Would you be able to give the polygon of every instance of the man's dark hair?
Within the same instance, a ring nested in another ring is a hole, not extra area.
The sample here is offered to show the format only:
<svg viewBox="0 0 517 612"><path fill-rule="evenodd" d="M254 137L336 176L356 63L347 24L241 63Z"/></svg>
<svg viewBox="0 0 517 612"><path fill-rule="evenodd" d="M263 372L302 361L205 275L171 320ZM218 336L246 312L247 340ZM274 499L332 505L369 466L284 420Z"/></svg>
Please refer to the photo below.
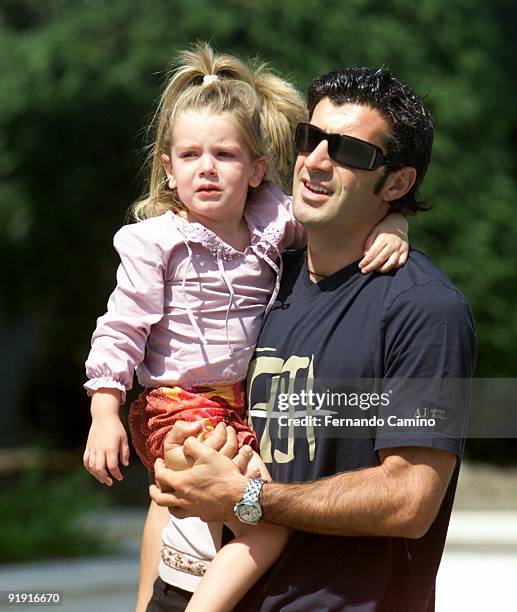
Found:
<svg viewBox="0 0 517 612"><path fill-rule="evenodd" d="M418 191L430 162L433 138L433 124L431 115L422 102L407 85L394 78L388 69L375 69L364 67L352 67L333 71L315 79L309 84L308 105L310 118L319 101L327 97L336 105L350 103L368 106L379 110L391 124L391 131L385 143L385 153L398 164L386 165L383 175L375 188L375 194L380 191L388 175L401 166L410 166L416 169L417 177L414 185L408 193L400 199L390 203L391 210L405 214L430 209L427 205L419 199Z"/></svg>

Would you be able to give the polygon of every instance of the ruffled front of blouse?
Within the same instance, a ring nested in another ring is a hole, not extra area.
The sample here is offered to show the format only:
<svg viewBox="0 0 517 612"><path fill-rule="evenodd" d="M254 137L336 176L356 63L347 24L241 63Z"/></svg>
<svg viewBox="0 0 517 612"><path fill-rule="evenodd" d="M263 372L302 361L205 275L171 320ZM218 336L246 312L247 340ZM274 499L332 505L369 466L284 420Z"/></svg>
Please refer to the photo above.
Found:
<svg viewBox="0 0 517 612"><path fill-rule="evenodd" d="M120 256L116 287L109 299L107 313L98 319L86 368L88 382L84 385L89 394L101 388L118 388L125 399L125 391L131 389L135 370L142 386L153 387L179 384L196 385L234 383L244 378L255 346L264 313L272 304L278 291L281 277L281 253L286 248L304 246L304 230L293 220L289 199L271 184L249 197L244 214L250 230L251 243L243 252L239 252L201 224L189 221L171 212L121 228L114 238L114 245Z"/></svg>

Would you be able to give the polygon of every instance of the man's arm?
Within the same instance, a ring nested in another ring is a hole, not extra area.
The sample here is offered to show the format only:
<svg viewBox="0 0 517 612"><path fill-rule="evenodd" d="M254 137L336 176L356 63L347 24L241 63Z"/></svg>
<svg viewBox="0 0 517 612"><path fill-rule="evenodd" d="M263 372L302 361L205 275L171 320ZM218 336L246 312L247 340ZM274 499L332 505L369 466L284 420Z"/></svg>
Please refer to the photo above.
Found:
<svg viewBox="0 0 517 612"><path fill-rule="evenodd" d="M403 447L379 451L381 465L306 483L294 484L267 483L263 488L260 500L265 520L285 527L323 534L357 536L390 536L418 538L425 534L438 512L456 463L456 455L450 452L427 448ZM196 439L190 438L185 441L185 451L195 459L193 467L180 473L170 472L159 459L155 467L156 480L160 488L151 486L151 496L158 505L173 506L172 512L179 518L187 516L199 516L206 521L233 519L233 506L241 497L249 480L239 472L238 463L247 461L249 450L241 449L238 457L232 461L212 450L205 448Z"/></svg>
<svg viewBox="0 0 517 612"><path fill-rule="evenodd" d="M456 463L456 456L450 452L426 448L407 447L379 451L381 462L379 466L340 474L310 483L294 484L282 484L272 483L264 486L261 501L266 520L296 529L323 534L346 536L390 536L412 538L420 538L426 533L436 516L442 502Z"/></svg>

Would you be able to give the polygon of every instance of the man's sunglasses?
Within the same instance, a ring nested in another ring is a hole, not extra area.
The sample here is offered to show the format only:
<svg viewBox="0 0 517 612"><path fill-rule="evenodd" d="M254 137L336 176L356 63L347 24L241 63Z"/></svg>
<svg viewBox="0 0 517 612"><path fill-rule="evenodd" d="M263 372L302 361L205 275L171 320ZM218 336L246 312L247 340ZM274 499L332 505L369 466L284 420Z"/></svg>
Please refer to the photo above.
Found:
<svg viewBox="0 0 517 612"><path fill-rule="evenodd" d="M350 136L328 133L309 123L298 123L295 134L295 148L297 152L306 154L312 152L325 139L328 143L328 150L330 158L339 164L358 169L372 171L383 165L402 165L386 157L380 148L370 143Z"/></svg>

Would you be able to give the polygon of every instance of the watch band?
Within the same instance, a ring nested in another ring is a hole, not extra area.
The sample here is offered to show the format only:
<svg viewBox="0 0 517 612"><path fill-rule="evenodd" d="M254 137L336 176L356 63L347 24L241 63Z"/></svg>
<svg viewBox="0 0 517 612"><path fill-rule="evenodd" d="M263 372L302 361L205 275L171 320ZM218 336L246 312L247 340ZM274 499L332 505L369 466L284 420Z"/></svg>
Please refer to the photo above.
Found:
<svg viewBox="0 0 517 612"><path fill-rule="evenodd" d="M234 512L236 516L241 522L252 525L255 525L259 523L262 517L262 510L259 501L259 497L263 486L266 481L262 479L251 478L248 482L242 497L234 506Z"/></svg>
<svg viewBox="0 0 517 612"><path fill-rule="evenodd" d="M263 485L266 481L264 479L250 478L249 482L245 490L241 501L246 502L258 502Z"/></svg>

